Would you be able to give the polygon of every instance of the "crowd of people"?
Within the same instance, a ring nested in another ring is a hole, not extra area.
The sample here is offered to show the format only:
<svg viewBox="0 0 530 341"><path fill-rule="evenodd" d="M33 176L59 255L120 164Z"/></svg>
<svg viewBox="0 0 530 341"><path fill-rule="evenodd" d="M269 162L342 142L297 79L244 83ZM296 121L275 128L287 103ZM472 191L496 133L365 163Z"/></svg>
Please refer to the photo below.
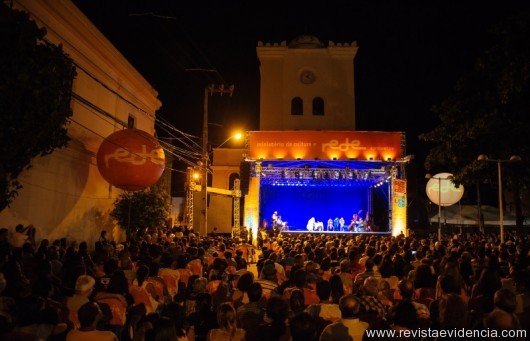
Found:
<svg viewBox="0 0 530 341"><path fill-rule="evenodd" d="M424 237L352 235L348 236L308 234L280 235L269 239L258 249L256 263L253 258L253 246L243 238L214 234L200 236L187 229L177 227L170 229L156 228L139 231L121 243L107 240L105 233L91 248L87 243L64 239L56 240L21 238L25 230L20 228L10 234L7 228L0 229L0 339L5 340L195 340L357 340L373 338L410 337L419 340L436 340L442 331L478 331L483 338L502 336L524 340L530 325L530 307L529 242L527 233L509 232L502 244L498 235L475 233ZM457 335L463 340L472 334Z"/></svg>

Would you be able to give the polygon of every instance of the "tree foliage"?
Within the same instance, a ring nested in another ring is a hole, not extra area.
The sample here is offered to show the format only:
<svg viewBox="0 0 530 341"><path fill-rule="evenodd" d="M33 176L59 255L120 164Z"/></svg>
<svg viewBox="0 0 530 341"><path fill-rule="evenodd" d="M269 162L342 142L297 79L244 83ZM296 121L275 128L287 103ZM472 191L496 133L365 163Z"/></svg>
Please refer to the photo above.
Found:
<svg viewBox="0 0 530 341"><path fill-rule="evenodd" d="M0 4L0 149L0 211L9 205L14 199L22 186L17 180L21 172L29 168L33 158L52 153L55 149L65 147L69 140L67 133L67 122L72 113L70 106L72 84L75 76L75 69L71 59L63 53L61 46L56 46L45 41L45 30L37 27L26 12L14 10L4 4Z"/></svg>
<svg viewBox="0 0 530 341"><path fill-rule="evenodd" d="M507 160L513 155L520 155L524 161L516 166L503 163L503 177L508 188L515 190L527 187L530 177L530 109L530 17L528 13L521 13L514 17L507 18L492 29L492 45L477 61L473 70L459 80L452 95L433 108L434 112L439 115L441 122L433 131L420 135L420 139L434 144L426 159L426 169L443 168L454 174L456 183L471 184L478 180L488 183L497 183L497 168L490 163L477 161L478 154L487 154L490 159Z"/></svg>
<svg viewBox="0 0 530 341"><path fill-rule="evenodd" d="M111 212L111 216L118 222L119 226L129 233L137 231L139 229L153 227L165 226L166 222L169 217L170 211L170 196L163 188L163 186L156 184L144 190L130 193L123 193L116 199L114 208Z"/></svg>

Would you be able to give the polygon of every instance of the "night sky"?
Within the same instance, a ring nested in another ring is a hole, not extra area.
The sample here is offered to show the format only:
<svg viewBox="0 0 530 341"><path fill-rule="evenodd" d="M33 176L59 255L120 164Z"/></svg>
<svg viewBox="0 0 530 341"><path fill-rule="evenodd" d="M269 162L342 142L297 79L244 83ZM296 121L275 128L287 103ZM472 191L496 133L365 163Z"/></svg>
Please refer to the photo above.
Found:
<svg viewBox="0 0 530 341"><path fill-rule="evenodd" d="M418 141L418 134L432 130L439 120L429 109L450 94L459 78L471 70L475 59L490 45L489 29L503 17L530 7L528 2L502 1L325 1L316 2L300 1L214 1L124 0L74 0L74 2L158 92L163 105L158 114L179 129L199 137L202 131L203 89L209 83L235 84L233 97L212 96L210 103L210 139L213 144L222 142L229 134L228 129L237 126L249 130L259 130L259 67L256 52L257 41L270 42L289 41L301 34L313 34L325 42L357 42L359 49L355 62L357 130L405 131L407 135L407 154L414 154L419 174L418 181L425 185L423 161L429 147ZM217 72L193 71L189 69L217 70Z"/></svg>

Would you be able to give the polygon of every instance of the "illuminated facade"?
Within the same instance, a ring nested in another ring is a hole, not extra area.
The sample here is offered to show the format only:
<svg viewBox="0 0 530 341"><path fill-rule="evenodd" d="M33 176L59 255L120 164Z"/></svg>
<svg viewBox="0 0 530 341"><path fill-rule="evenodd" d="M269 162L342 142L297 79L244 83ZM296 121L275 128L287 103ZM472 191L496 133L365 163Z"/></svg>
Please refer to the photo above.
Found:
<svg viewBox="0 0 530 341"><path fill-rule="evenodd" d="M11 229L17 224L34 224L37 229L37 238L55 239L65 237L70 239L87 241L91 245L97 240L100 230L115 231L115 239L121 238L108 213L114 207L113 202L122 191L112 186L102 178L97 168L96 154L103 139L116 131L129 126L154 134L155 112L161 105L156 92L151 86L98 30L71 1L54 1L14 0L14 8L28 12L39 27L45 27L47 31L46 39L55 44L62 44L64 50L74 61L77 73L73 86L72 106L73 114L67 133L71 139L68 146L44 157L33 159L32 168L22 174L19 180L24 187L10 207L0 213L0 222Z"/></svg>
<svg viewBox="0 0 530 341"><path fill-rule="evenodd" d="M355 42L341 44L330 42L326 46L317 37L302 35L287 43L258 43L257 54L260 61L260 131L248 132L245 152L233 151L250 168L249 175L240 173L241 177L249 176L247 184L242 186L244 201L243 225L251 228L254 236L263 220L269 221L271 213L276 210L283 211L292 228L299 229L309 219L326 220L340 217L349 222L353 213L362 212L367 215L375 212L385 232L406 233L406 181L402 167L405 154L405 135L400 132L370 132L356 131L355 110L354 61L358 48ZM227 184L228 174L215 167L216 162L224 163L214 156L214 183L219 175L221 179L218 185ZM382 201L382 207L378 209L377 201ZM224 211L230 211L227 201ZM216 218L209 215L209 222Z"/></svg>

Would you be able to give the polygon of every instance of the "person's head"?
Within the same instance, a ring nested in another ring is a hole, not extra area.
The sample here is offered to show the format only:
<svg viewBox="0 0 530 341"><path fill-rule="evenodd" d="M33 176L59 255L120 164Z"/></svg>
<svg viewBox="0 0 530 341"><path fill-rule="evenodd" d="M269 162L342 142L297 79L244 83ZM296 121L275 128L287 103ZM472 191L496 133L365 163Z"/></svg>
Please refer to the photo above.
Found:
<svg viewBox="0 0 530 341"><path fill-rule="evenodd" d="M128 292L128 280L125 274L122 270L116 270L112 275L109 282L107 287L107 291L110 293L123 294Z"/></svg>
<svg viewBox="0 0 530 341"><path fill-rule="evenodd" d="M273 296L268 299L266 309L267 316L273 321L273 324L284 324L288 316L289 310L289 306L286 300L277 296Z"/></svg>
<svg viewBox="0 0 530 341"><path fill-rule="evenodd" d="M229 331L232 333L232 337L235 333L236 327L236 312L233 306L229 303L224 302L220 305L217 312L217 321L220 327L221 328Z"/></svg>
<svg viewBox="0 0 530 341"><path fill-rule="evenodd" d="M87 302L81 306L78 310L78 318L81 328L88 328L95 329L98 322L103 318L103 314L98 304L94 302Z"/></svg>
<svg viewBox="0 0 530 341"><path fill-rule="evenodd" d="M451 293L449 294L444 294L441 299L439 305L439 316L440 324L445 328L462 328L466 326L466 324L468 313L468 309L467 305L463 300L458 294Z"/></svg>
<svg viewBox="0 0 530 341"><path fill-rule="evenodd" d="M136 272L136 274L138 282L140 285L148 278L149 274L149 269L146 265L143 265L139 266Z"/></svg>
<svg viewBox="0 0 530 341"><path fill-rule="evenodd" d="M412 300L414 292L414 285L412 281L410 280L403 280L399 282L398 287L400 294L403 298L408 300Z"/></svg>
<svg viewBox="0 0 530 341"><path fill-rule="evenodd" d="M329 281L332 295L333 294L339 294L340 292L341 296L344 294L344 287L343 282L341 278L338 274L335 274L331 276Z"/></svg>
<svg viewBox="0 0 530 341"><path fill-rule="evenodd" d="M268 263L263 266L262 273L262 278L266 280L275 281L277 281L277 279L276 275L277 271L275 267L274 263Z"/></svg>
<svg viewBox="0 0 530 341"><path fill-rule="evenodd" d="M17 224L15 228L16 232L19 232L20 233L24 231L24 226L21 224Z"/></svg>
<svg viewBox="0 0 530 341"><path fill-rule="evenodd" d="M374 262L372 258L368 258L365 263L365 271L372 271L374 266Z"/></svg>
<svg viewBox="0 0 530 341"><path fill-rule="evenodd" d="M193 292L196 294L204 293L207 291L207 287L208 281L205 277L199 277L195 279L193 283Z"/></svg>
<svg viewBox="0 0 530 341"><path fill-rule="evenodd" d="M516 306L516 294L510 289L503 288L498 290L497 290L494 296L494 306L508 313L514 313Z"/></svg>
<svg viewBox="0 0 530 341"><path fill-rule="evenodd" d="M418 323L418 319L416 311L414 306L412 302L407 300L403 300L398 303L392 311L390 318L395 325L408 328L409 329L415 329Z"/></svg>
<svg viewBox="0 0 530 341"><path fill-rule="evenodd" d="M290 329L292 341L303 341L314 340L316 336L317 332L316 322L307 312L302 312L293 317L290 322Z"/></svg>
<svg viewBox="0 0 530 341"><path fill-rule="evenodd" d="M447 275L442 275L440 279L440 286L444 294L455 293L453 294L458 294L459 292L458 286L456 280L453 276Z"/></svg>
<svg viewBox="0 0 530 341"><path fill-rule="evenodd" d="M341 312L342 316L342 318L349 319L353 318L357 318L359 313L360 308L360 304L356 297L352 294L348 294L341 297L339 301L339 308Z"/></svg>
<svg viewBox="0 0 530 341"><path fill-rule="evenodd" d="M103 269L106 275L112 275L113 272L118 269L118 261L114 258L109 258L109 259L105 261L103 265Z"/></svg>
<svg viewBox="0 0 530 341"><path fill-rule="evenodd" d="M197 296L196 311L201 313L203 314L212 310L213 306L213 300L212 295L211 295L207 293L202 293L198 295Z"/></svg>
<svg viewBox="0 0 530 341"><path fill-rule="evenodd" d="M305 299L303 291L299 289L296 289L292 290L291 295L289 301L289 305L292 311L296 313L303 311L306 307L305 303Z"/></svg>
<svg viewBox="0 0 530 341"><path fill-rule="evenodd" d="M307 280L307 274L305 270L303 269L298 269L294 274L294 278L293 280L296 287L301 288L305 287Z"/></svg>
<svg viewBox="0 0 530 341"><path fill-rule="evenodd" d="M514 314L507 313L506 311L499 309L495 309L487 315L484 319L484 326L489 329L498 331L505 330L512 330L517 328L517 322L515 318Z"/></svg>
<svg viewBox="0 0 530 341"><path fill-rule="evenodd" d="M340 272L343 273L351 273L350 262L349 260L345 259L340 262Z"/></svg>
<svg viewBox="0 0 530 341"><path fill-rule="evenodd" d="M252 283L253 283L254 277L253 273L251 272L244 272L239 278L237 282L237 288L241 291L242 291L246 292L249 288Z"/></svg>
<svg viewBox="0 0 530 341"><path fill-rule="evenodd" d="M378 292L379 282L379 280L375 277L369 276L371 277L366 278L363 285L365 295L370 296L376 296Z"/></svg>
<svg viewBox="0 0 530 341"><path fill-rule="evenodd" d="M316 284L316 291L320 301L328 301L330 297L331 293L331 286L329 282L330 281L322 280Z"/></svg>
<svg viewBox="0 0 530 341"><path fill-rule="evenodd" d="M259 302L263 294L263 291L261 286L260 283L253 282L248 288L247 293L250 302Z"/></svg>
<svg viewBox="0 0 530 341"><path fill-rule="evenodd" d="M160 317L155 319L153 323L153 328L149 329L146 334L145 340L156 341L177 340L177 335L176 331L175 324L170 318L166 317Z"/></svg>
<svg viewBox="0 0 530 341"><path fill-rule="evenodd" d="M416 288L420 288L431 287L433 286L433 274L432 274L430 266L422 264L417 267L415 272L414 285Z"/></svg>
<svg viewBox="0 0 530 341"><path fill-rule="evenodd" d="M95 280L92 276L86 275L82 275L77 278L75 285L75 293L86 297L90 296L94 288L95 284Z"/></svg>

